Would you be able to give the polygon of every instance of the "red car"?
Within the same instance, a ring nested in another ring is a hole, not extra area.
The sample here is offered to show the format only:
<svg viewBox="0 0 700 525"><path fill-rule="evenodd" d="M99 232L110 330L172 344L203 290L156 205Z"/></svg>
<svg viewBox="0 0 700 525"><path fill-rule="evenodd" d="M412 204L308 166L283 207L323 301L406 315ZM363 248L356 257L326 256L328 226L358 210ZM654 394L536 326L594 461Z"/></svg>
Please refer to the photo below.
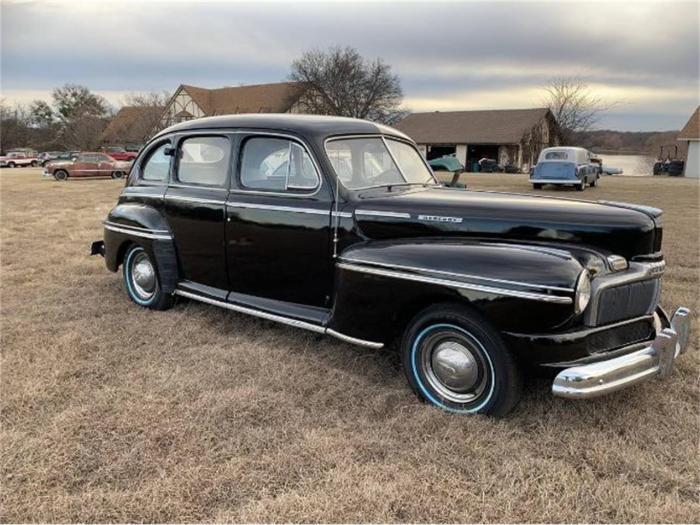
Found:
<svg viewBox="0 0 700 525"><path fill-rule="evenodd" d="M132 162L119 161L104 153L100 152L82 152L74 160L68 161L50 162L45 168L44 176L52 176L58 181L64 181L69 177L83 177L108 176L119 180L129 174Z"/></svg>
<svg viewBox="0 0 700 525"><path fill-rule="evenodd" d="M122 147L106 147L102 149L102 152L107 154L116 160L123 161L133 161L137 157L137 153L129 151Z"/></svg>

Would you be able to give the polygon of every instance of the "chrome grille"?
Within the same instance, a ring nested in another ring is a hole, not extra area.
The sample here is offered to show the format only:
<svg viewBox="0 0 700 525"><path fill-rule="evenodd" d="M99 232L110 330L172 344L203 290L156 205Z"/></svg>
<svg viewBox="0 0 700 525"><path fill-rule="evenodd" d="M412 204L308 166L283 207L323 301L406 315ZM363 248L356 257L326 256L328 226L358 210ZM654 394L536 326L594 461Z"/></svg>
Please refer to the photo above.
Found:
<svg viewBox="0 0 700 525"><path fill-rule="evenodd" d="M658 302L660 290L660 282L658 278L629 283L601 290L598 306L596 325L602 325L653 313Z"/></svg>

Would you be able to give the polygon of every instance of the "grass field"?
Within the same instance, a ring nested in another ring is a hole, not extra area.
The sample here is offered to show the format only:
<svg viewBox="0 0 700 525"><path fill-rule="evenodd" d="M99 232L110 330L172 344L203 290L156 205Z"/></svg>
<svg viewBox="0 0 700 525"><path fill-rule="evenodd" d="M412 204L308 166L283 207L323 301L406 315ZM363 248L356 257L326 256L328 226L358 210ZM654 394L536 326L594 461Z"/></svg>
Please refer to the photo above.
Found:
<svg viewBox="0 0 700 525"><path fill-rule="evenodd" d="M665 208L665 250L668 266L661 303L668 308L686 304L694 310L692 346L667 382L654 381L596 401L575 402L552 398L545 379L528 379L523 400L513 415L503 420L449 415L417 401L406 384L395 352L366 350L330 339L190 301L164 313L140 309L127 299L121 276L107 271L101 258L87 256L90 241L101 238L101 221L112 206L124 182L100 180L57 182L41 178L39 169L0 170L2 360L1 365L1 521L120 522L160 521L451 522L696 522L700 520L700 397L698 344L699 218L699 181L661 178L604 178L600 187L581 193L553 191L547 193L593 199L626 200ZM466 176L469 187L530 192L525 175Z"/></svg>

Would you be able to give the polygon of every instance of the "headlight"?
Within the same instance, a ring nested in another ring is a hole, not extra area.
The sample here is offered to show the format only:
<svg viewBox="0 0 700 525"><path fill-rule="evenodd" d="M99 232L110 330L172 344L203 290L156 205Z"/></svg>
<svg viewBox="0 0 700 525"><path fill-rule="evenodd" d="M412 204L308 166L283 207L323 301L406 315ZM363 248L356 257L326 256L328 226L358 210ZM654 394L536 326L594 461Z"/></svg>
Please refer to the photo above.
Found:
<svg viewBox="0 0 700 525"><path fill-rule="evenodd" d="M574 304L575 312L577 315L583 312L588 305L591 297L591 283L588 271L584 270L580 275L577 281L575 293Z"/></svg>

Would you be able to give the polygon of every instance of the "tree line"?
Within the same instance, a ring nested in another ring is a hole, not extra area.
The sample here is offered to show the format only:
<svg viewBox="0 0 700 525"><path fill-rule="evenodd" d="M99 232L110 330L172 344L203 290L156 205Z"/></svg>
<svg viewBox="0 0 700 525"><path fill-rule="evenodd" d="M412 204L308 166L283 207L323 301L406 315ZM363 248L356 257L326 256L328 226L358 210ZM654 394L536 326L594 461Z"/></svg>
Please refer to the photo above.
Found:
<svg viewBox="0 0 700 525"><path fill-rule="evenodd" d="M288 78L302 86L301 96L297 101L297 109L303 113L343 116L366 119L386 124L394 124L409 113L410 109L402 107L403 92L399 78L381 58L367 59L352 47L332 47L326 50L310 50L292 62ZM102 133L115 113L107 101L84 86L73 84L67 84L52 91L50 102L37 100L28 105L0 103L0 147L4 150L27 145L40 150L94 149L100 145ZM543 88L543 104L551 109L560 127L563 144L574 144L595 126L601 114L613 106L593 94L584 80L576 77L561 77L550 80ZM164 107L169 97L168 92L132 94L123 99L124 105ZM144 130L143 143L158 127L158 118L153 122L140 123L139 128ZM154 118L152 112L144 112L144 118Z"/></svg>
<svg viewBox="0 0 700 525"><path fill-rule="evenodd" d="M28 104L15 104L11 105L4 100L0 100L0 145L3 151L19 147L32 147L40 151L61 150L94 150L100 145L102 134L115 114L115 110L104 97L90 91L88 87L75 84L67 84L52 90L50 101L36 100ZM170 96L165 92L155 93L138 93L127 95L122 99L122 105L163 107ZM150 128L143 138L145 142L153 130L155 126L146 126Z"/></svg>

